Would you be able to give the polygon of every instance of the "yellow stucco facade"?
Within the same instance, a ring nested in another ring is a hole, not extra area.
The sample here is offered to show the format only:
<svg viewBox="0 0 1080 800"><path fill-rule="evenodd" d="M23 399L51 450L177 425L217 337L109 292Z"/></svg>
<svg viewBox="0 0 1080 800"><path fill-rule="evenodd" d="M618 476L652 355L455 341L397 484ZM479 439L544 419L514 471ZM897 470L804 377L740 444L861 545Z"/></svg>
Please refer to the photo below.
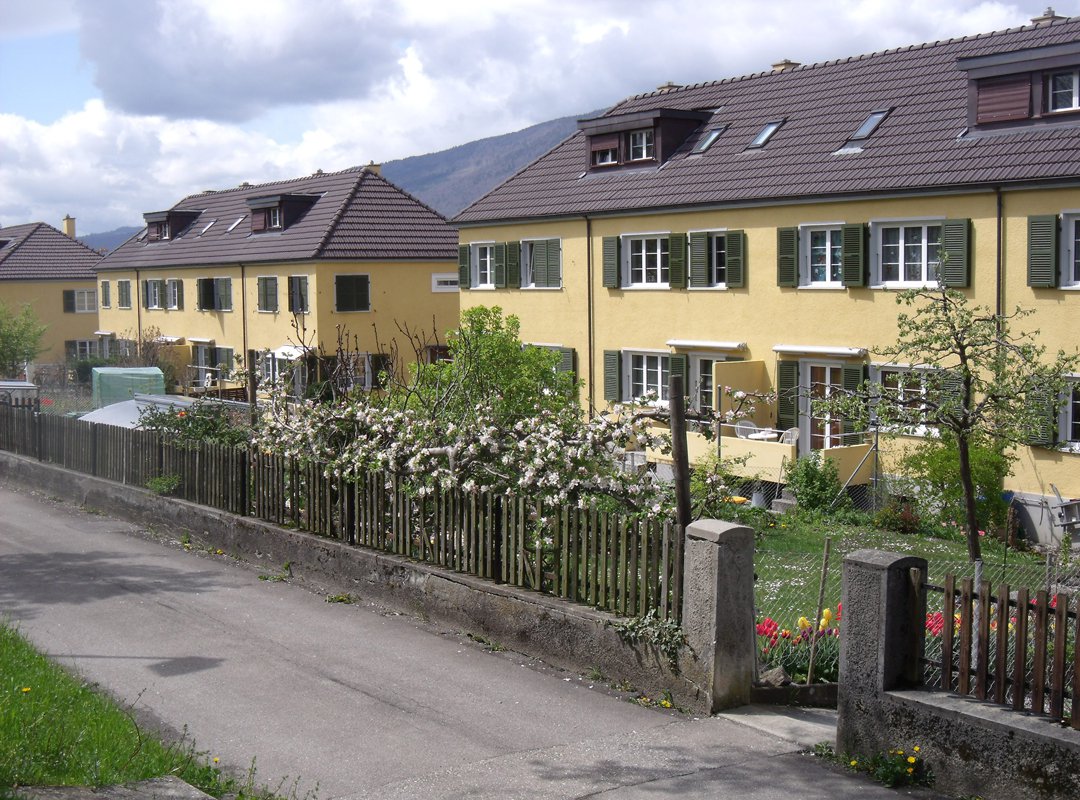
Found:
<svg viewBox="0 0 1080 800"><path fill-rule="evenodd" d="M41 344L44 349L35 361L40 364L59 364L64 362L66 357L65 343L71 341L96 342L95 332L98 328L98 314L96 306L95 281L49 280L32 281L6 280L0 282L0 300L12 311L17 313L24 305L29 305L40 322L47 326ZM85 294L77 312L64 312L64 291L76 291L93 294L93 306L87 302L91 294Z"/></svg>
<svg viewBox="0 0 1080 800"><path fill-rule="evenodd" d="M584 404L605 408L604 353L684 354L721 361L739 359L726 379L722 363L714 366L716 383L746 390L777 388L777 366L783 359L827 366L874 365L874 347L895 342L898 286L881 281L883 227L932 225L947 220L969 220L970 284L964 291L976 304L1009 310L1018 305L1036 312L1021 328L1040 331L1039 341L1050 350L1075 350L1080 339L1073 321L1080 307L1080 288L1037 289L1027 286L1028 216L1080 211L1080 188L1050 190L992 191L836 201L667 213L642 213L512 224L466 226L461 229L462 245L544 238L561 240L561 289L472 289L462 292L462 308L497 305L520 318L523 340L575 348ZM745 282L741 288L605 288L603 276L604 237L663 236L696 232L745 232ZM808 285L805 232L856 223L869 226L867 287ZM1045 494L1053 482L1065 495L1080 496L1080 454L1026 446L1022 448L1007 489ZM780 228L799 228L801 286L778 286L778 233ZM776 470L780 444L773 444L774 454L757 457L758 473ZM777 408L760 409L754 422L765 427L777 426ZM851 462L854 471L861 456L838 449L831 455ZM798 452L810 450L804 419ZM751 446L731 440L736 449Z"/></svg>

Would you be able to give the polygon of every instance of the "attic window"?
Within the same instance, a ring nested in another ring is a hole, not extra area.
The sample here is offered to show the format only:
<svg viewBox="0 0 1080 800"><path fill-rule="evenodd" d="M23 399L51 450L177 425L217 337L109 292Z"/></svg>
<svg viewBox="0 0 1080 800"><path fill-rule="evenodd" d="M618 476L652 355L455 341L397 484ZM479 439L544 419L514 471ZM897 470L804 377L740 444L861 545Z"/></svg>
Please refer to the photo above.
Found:
<svg viewBox="0 0 1080 800"><path fill-rule="evenodd" d="M207 225L202 229L200 231L198 235L200 236L204 234L217 222L216 218L209 221Z"/></svg>
<svg viewBox="0 0 1080 800"><path fill-rule="evenodd" d="M2 249L6 247L10 244L12 240L10 239L0 239L0 249Z"/></svg>
<svg viewBox="0 0 1080 800"><path fill-rule="evenodd" d="M763 148L765 145L786 121L786 118L774 121L768 122L764 127L747 147L747 149L756 149Z"/></svg>
<svg viewBox="0 0 1080 800"><path fill-rule="evenodd" d="M703 153L708 150L724 131L729 127L725 124L707 131L695 146L692 151L694 154Z"/></svg>
<svg viewBox="0 0 1080 800"><path fill-rule="evenodd" d="M852 135L848 141L860 141L869 138L889 114L892 108L878 110L872 111L866 119Z"/></svg>
<svg viewBox="0 0 1080 800"><path fill-rule="evenodd" d="M1080 83L1078 69L1052 73L1049 77L1049 111L1059 111L1074 110L1080 108Z"/></svg>
<svg viewBox="0 0 1080 800"><path fill-rule="evenodd" d="M638 130L629 132L629 160L634 161L655 159L654 138L654 132L652 128Z"/></svg>
<svg viewBox="0 0 1080 800"><path fill-rule="evenodd" d="M231 232L246 218L246 214L240 217L233 223L229 227L226 232Z"/></svg>

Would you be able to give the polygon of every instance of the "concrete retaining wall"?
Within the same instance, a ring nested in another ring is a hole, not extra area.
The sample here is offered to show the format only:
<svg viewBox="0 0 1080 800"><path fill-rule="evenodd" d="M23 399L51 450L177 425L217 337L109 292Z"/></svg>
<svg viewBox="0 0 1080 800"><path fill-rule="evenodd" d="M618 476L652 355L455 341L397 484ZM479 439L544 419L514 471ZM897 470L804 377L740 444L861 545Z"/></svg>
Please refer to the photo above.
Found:
<svg viewBox="0 0 1080 800"><path fill-rule="evenodd" d="M911 570L917 570L925 581L926 560L864 549L848 555L844 561L843 583L844 633L841 639L837 750L864 757L895 749L911 750L915 745L936 776L935 788L954 794L978 796L990 800L1014 800L1021 797L1057 800L1080 797L1080 733L1037 717L945 692L930 692L920 689L922 668L916 657L922 653L925 634L925 597L911 580Z"/></svg>
<svg viewBox="0 0 1080 800"><path fill-rule="evenodd" d="M752 534L740 526L710 521L691 525L686 550L684 609L689 646L681 650L676 675L663 655L647 644L628 644L611 625L619 620L611 614L392 555L361 548L175 499L158 496L140 487L124 486L0 451L0 483L18 485L180 536L186 532L195 543L220 549L243 560L261 562L273 573L288 561L295 577L474 634L576 673L597 669L610 679L629 682L653 698L669 691L674 704L705 713L747 702L753 661L752 570ZM732 613L732 602L746 603L746 613ZM730 595L716 602L719 585Z"/></svg>

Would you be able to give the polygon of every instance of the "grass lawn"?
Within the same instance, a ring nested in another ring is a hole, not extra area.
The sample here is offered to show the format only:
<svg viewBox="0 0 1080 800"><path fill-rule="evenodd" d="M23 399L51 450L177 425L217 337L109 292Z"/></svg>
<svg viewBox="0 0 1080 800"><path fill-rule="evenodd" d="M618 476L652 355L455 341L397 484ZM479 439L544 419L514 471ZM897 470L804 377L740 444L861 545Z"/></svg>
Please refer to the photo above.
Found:
<svg viewBox="0 0 1080 800"><path fill-rule="evenodd" d="M208 755L196 753L192 746L167 745L138 728L130 714L38 653L13 627L0 621L0 798L17 797L18 786L75 785L100 786L174 775L218 798L227 793L244 797L244 787L221 773Z"/></svg>

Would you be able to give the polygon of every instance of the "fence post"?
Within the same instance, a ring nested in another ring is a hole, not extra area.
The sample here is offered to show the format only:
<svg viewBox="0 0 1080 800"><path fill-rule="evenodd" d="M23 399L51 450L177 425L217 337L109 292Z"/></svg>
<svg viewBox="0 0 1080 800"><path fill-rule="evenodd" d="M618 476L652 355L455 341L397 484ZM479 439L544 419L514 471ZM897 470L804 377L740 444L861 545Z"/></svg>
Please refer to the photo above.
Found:
<svg viewBox="0 0 1080 800"><path fill-rule="evenodd" d="M682 624L694 657L680 661L683 674L709 697L709 713L749 703L751 685L756 676L754 666L753 573L754 533L750 528L732 523L713 520L700 520L688 526L685 533Z"/></svg>
<svg viewBox="0 0 1080 800"><path fill-rule="evenodd" d="M845 557L843 565L842 592L843 617L839 667L837 751L870 753L888 749L896 744L884 741L880 715L880 695L888 690L917 686L920 682L920 660L924 649L926 597L920 586L926 582L927 562L921 558L873 550L858 550Z"/></svg>

